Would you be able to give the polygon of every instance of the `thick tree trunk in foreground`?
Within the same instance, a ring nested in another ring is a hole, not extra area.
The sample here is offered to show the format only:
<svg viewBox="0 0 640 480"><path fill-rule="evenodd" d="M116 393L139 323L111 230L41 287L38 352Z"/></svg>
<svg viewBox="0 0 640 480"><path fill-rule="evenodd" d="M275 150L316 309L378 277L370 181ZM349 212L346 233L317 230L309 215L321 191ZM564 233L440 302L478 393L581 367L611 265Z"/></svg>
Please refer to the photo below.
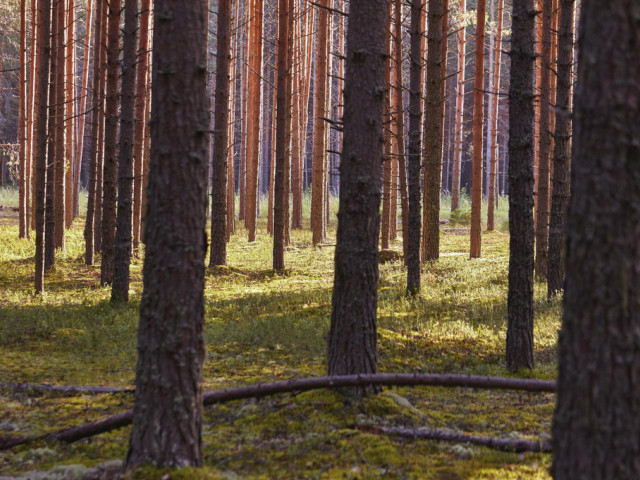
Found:
<svg viewBox="0 0 640 480"><path fill-rule="evenodd" d="M385 64L386 60L385 33L389 18L385 0L351 0L349 23L347 32L343 146L340 169L341 181L331 325L328 343L328 363L330 375L365 373L375 373L377 369L376 346L376 322L378 267L378 238L380 223L381 169L383 154L383 124ZM372 387L360 387L353 392L357 395L377 390Z"/></svg>
<svg viewBox="0 0 640 480"><path fill-rule="evenodd" d="M554 459L552 470L555 479L632 480L640 477L640 298L636 289L640 282L640 243L638 239L638 218L640 214L640 180L638 139L640 135L640 63L637 56L640 49L638 2L613 0L605 4L591 0L583 0L580 27L578 79L575 98L572 189L567 225L568 240L565 300L563 327L560 335L558 393L553 429Z"/></svg>
<svg viewBox="0 0 640 480"><path fill-rule="evenodd" d="M229 74L231 38L231 0L220 0L218 7L218 20L217 37L215 109L213 140L211 192L211 245L209 266L226 265L227 219L227 202L234 198L227 198L227 166L229 143L229 111L230 79Z"/></svg>
<svg viewBox="0 0 640 480"><path fill-rule="evenodd" d="M127 302L128 298L130 265L132 248L132 219L133 153L134 119L136 80L137 21L138 7L138 0L125 0L124 11L124 30L122 70L120 129L118 169L118 194L116 228L116 235L114 249L114 268L111 300L115 302L120 301Z"/></svg>
<svg viewBox="0 0 640 480"><path fill-rule="evenodd" d="M534 41L535 17L533 0L514 0L513 9L513 23L511 41L511 75L509 97L510 105L509 128L510 133L509 146L509 220L510 242L508 303L508 323L506 349L506 358L508 369L515 370L522 368L533 368L533 263L534 243L533 220L533 198L534 126L533 87L535 60Z"/></svg>
<svg viewBox="0 0 640 480"><path fill-rule="evenodd" d="M129 469L141 464L151 464L161 467L181 467L202 464L201 438L202 418L202 368L204 356L203 326L204 316L204 261L206 245L206 219L209 128L209 105L207 93L207 2L200 0L186 0L178 3L168 0L156 0L155 8L163 14L154 16L153 81L151 135L152 148L145 241L144 288L141 304L138 343L139 358L136 375L136 396L130 446L125 466Z"/></svg>
<svg viewBox="0 0 640 480"><path fill-rule="evenodd" d="M411 0L410 49L409 124L408 159L408 204L409 218L406 261L407 267L407 293L414 294L420 291L420 244L421 238L420 234L421 222L420 209L421 136L422 110L421 106L422 80L421 42L423 34L422 28L423 0Z"/></svg>
<svg viewBox="0 0 640 480"><path fill-rule="evenodd" d="M441 188L444 119L444 107L445 103L443 94L444 80L446 69L446 30L443 24L443 19L447 18L446 11L447 6L445 0L430 0L428 14L427 80L426 85L425 118L425 157L423 211L423 233L421 255L423 261L433 260L439 258L439 223Z"/></svg>
<svg viewBox="0 0 640 480"><path fill-rule="evenodd" d="M553 296L563 288L565 265L565 222L570 193L570 171L571 153L570 149L571 123L571 89L572 79L574 15L575 0L562 0L562 7L559 31L558 74L557 82L556 119L554 138L554 150L553 161L554 169L552 203L550 219L548 265L547 273L548 277L548 297Z"/></svg>

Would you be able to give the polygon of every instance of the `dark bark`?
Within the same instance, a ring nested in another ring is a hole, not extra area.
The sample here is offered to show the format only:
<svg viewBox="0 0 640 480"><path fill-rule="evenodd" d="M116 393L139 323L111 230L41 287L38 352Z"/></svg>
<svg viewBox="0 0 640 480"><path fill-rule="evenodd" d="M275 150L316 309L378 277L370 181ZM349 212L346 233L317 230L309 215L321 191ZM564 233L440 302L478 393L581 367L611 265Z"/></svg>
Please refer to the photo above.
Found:
<svg viewBox="0 0 640 480"><path fill-rule="evenodd" d="M101 265L101 284L111 284L113 280L115 249L116 212L117 190L118 150L118 115L119 51L121 0L109 0L107 17L106 92L104 140L104 156L102 194L101 247L102 256Z"/></svg>
<svg viewBox="0 0 640 480"><path fill-rule="evenodd" d="M288 220L288 209L286 203L289 193L285 176L290 172L289 164L290 148L289 142L290 138L289 131L291 124L291 80L290 61L289 38L291 34L289 18L289 2L294 0L278 0L278 38L277 55L276 128L274 199L274 220L273 269L285 269L284 254L284 249L286 241L285 234L285 224Z"/></svg>
<svg viewBox="0 0 640 480"><path fill-rule="evenodd" d="M552 470L555 479L620 480L640 478L640 302L637 289L640 282L640 245L639 238L640 198L640 150L638 142L640 135L640 63L637 56L640 49L640 20L637 2L613 0L605 4L591 0L583 0L581 13L578 70L574 107L574 125L571 197L567 222L567 258L565 299L563 325L559 340L559 358L558 397L554 416L553 437L555 455Z"/></svg>
<svg viewBox="0 0 640 480"><path fill-rule="evenodd" d="M406 255L407 275L407 293L416 294L420 289L420 243L421 239L420 232L421 227L420 182L421 160L421 133L422 111L421 105L422 83L422 60L420 54L421 49L423 4L423 0L411 0L410 48L409 125L408 160L408 200L409 219Z"/></svg>
<svg viewBox="0 0 640 480"><path fill-rule="evenodd" d="M68 139L65 127L65 107L67 99L67 94L65 86L65 2L61 0L56 0L53 5L54 19L51 26L55 31L53 40L55 47L51 54L55 56L55 69L52 62L52 88L56 89L55 100L51 106L53 114L53 147L54 155L50 158L49 162L53 161L54 177L54 203L53 201L55 227L54 232L54 242L55 248L65 249L65 170L66 166L65 155L65 144Z"/></svg>
<svg viewBox="0 0 640 480"><path fill-rule="evenodd" d="M47 131L47 115L49 70L50 60L50 35L51 29L50 0L38 0L37 7L37 15L36 74L34 80L34 110L35 116L34 131L35 187L35 273L35 289L36 293L44 292L45 222L46 169Z"/></svg>
<svg viewBox="0 0 640 480"><path fill-rule="evenodd" d="M101 147L98 142L99 135L100 119L102 108L100 93L103 74L101 41L104 24L102 0L96 0L94 48L93 66L91 128L89 158L89 172L88 197L86 221L84 230L85 248L85 265L93 265L96 250L94 241L95 231L96 205L99 201L97 197L98 167L98 151Z"/></svg>
<svg viewBox="0 0 640 480"><path fill-rule="evenodd" d="M206 217L209 131L209 102L207 92L207 3L203 0L186 0L178 3L170 0L155 0L152 93L151 146L145 242L144 287L141 303L138 342L139 359L136 374L136 397L130 446L126 462L128 470L140 464L153 464L159 467L182 467L202 464L201 432L202 428L202 368L204 357L203 325L204 321L204 260L206 248Z"/></svg>
<svg viewBox="0 0 640 480"><path fill-rule="evenodd" d="M211 245L209 266L226 265L227 221L227 201L233 201L233 198L227 198L227 167L229 143L229 112L230 78L229 73L231 48L231 0L220 0L218 7L218 18L216 60L217 64L216 69L215 112L213 138L211 193Z"/></svg>
<svg viewBox="0 0 640 480"><path fill-rule="evenodd" d="M443 94L444 80L446 69L446 30L443 26L443 18L447 18L445 0L429 0L426 92L425 109L425 161L424 178L422 259L426 261L439 258L439 222L442 172L444 119L444 107L445 103Z"/></svg>
<svg viewBox="0 0 640 480"><path fill-rule="evenodd" d="M128 297L131 255L132 249L132 209L134 116L136 83L138 4L137 0L124 0L124 35L123 44L120 125L120 132L118 158L118 193L116 227L116 235L114 249L114 263L113 280L111 302L128 302Z"/></svg>
<svg viewBox="0 0 640 480"><path fill-rule="evenodd" d="M378 267L378 239L380 224L381 174L383 156L383 117L385 94L386 32L389 22L386 0L352 0L350 4L349 23L347 31L343 145L340 172L341 187L339 197L339 208L331 323L328 342L328 367L330 375L373 373L377 371L376 344L376 322ZM378 390L372 387L360 387L351 392L357 396Z"/></svg>
<svg viewBox="0 0 640 480"><path fill-rule="evenodd" d="M565 222L570 193L570 172L571 100L570 96L572 79L574 15L575 0L562 0L562 5L558 44L558 67L556 109L556 121L554 137L554 144L553 165L554 171L549 233L549 243L547 273L548 296L552 297L563 288L565 268Z"/></svg>
<svg viewBox="0 0 640 480"><path fill-rule="evenodd" d="M534 257L533 202L534 124L533 89L535 58L534 45L535 11L533 0L514 0L511 42L511 72L509 96L510 107L509 126L509 221L510 243L508 300L508 321L506 351L507 368L514 370L521 368L533 368L533 267Z"/></svg>

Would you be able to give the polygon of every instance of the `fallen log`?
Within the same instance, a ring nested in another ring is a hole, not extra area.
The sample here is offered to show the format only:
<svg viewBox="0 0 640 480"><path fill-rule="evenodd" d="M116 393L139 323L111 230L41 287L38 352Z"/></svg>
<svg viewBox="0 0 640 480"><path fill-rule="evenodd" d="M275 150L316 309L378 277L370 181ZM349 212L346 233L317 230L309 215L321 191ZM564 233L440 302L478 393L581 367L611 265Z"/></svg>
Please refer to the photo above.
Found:
<svg viewBox="0 0 640 480"><path fill-rule="evenodd" d="M61 385L39 384L11 383L0 382L0 388L5 388L20 392L28 391L49 392L59 393L67 395L88 394L124 393L123 392L133 393L135 390L132 388L110 387L98 386L73 386Z"/></svg>
<svg viewBox="0 0 640 480"><path fill-rule="evenodd" d="M520 453L526 452L539 453L552 453L552 446L550 440L540 441L533 441L522 439L514 439L476 436L467 434L443 430L424 428L413 429L397 427L358 425L356 429L371 433L382 434L403 438L436 440L460 443L469 443L483 446L495 449Z"/></svg>
<svg viewBox="0 0 640 480"><path fill-rule="evenodd" d="M205 393L203 397L203 406L249 398L259 398L282 393L299 392L325 388L339 388L369 385L406 386L429 386L516 390L534 392L555 392L557 382L514 378L473 376L449 374L363 374L354 375L315 377L239 387ZM80 426L68 428L48 434L31 437L7 438L0 439L0 451L9 448L38 440L51 438L70 443L82 439L129 425L133 416L132 409L95 422L91 422Z"/></svg>

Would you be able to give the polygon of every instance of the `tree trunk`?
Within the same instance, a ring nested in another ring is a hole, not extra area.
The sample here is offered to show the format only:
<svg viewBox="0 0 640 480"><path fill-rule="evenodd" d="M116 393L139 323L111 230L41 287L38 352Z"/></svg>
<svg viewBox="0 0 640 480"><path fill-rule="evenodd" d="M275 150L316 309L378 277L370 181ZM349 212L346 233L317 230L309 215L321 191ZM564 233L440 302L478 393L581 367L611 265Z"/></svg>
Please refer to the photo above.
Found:
<svg viewBox="0 0 640 480"><path fill-rule="evenodd" d="M551 56L551 38L552 0L543 0L542 19L542 34L540 102L539 134L540 136L538 154L538 179L537 198L535 242L536 253L535 258L535 272L538 277L546 278L547 272L547 258L549 223L549 193L550 173L549 162L551 143L550 122L550 112Z"/></svg>
<svg viewBox="0 0 640 480"><path fill-rule="evenodd" d="M257 223L258 179L260 130L261 81L263 16L263 0L254 0L253 16L249 47L248 107L247 115L248 127L247 139L246 170L246 201L245 223L248 235L248 242L256 241Z"/></svg>
<svg viewBox="0 0 640 480"><path fill-rule="evenodd" d="M567 249L566 284L563 325L559 343L559 366L558 391L553 430L554 460L552 471L555 479L616 480L640 478L640 408L639 395L640 357L638 338L640 330L640 296L636 293L640 280L640 244L638 240L638 214L640 210L640 172L638 168L640 128L638 121L640 114L640 63L636 60L640 48L638 3L616 0L606 3L583 0L580 27L578 78L575 95L572 176L572 193L567 220ZM573 8L573 2L563 1L563 9Z"/></svg>
<svg viewBox="0 0 640 480"><path fill-rule="evenodd" d="M73 201L73 178L75 165L74 160L74 154L76 145L78 140L77 135L77 129L75 128L77 115L77 97L75 89L76 81L76 60L75 56L76 46L74 35L75 29L75 0L68 0L67 12L66 37L67 39L65 44L66 56L66 79L65 83L66 93L66 101L65 126L67 134L67 140L65 143L65 185L64 193L65 217L65 228L70 228L74 218Z"/></svg>
<svg viewBox="0 0 640 480"><path fill-rule="evenodd" d="M276 270L284 269L285 224L288 220L288 211L285 196L289 195L285 178L291 170L287 168L289 164L290 148L289 144L290 138L289 129L291 125L291 83L289 38L292 33L290 29L290 9L289 2L294 0L279 0L278 7L277 68L277 99L276 122L276 137L274 195L274 226L273 267Z"/></svg>
<svg viewBox="0 0 640 480"><path fill-rule="evenodd" d="M116 209L117 191L116 186L118 166L118 154L117 150L118 140L118 95L119 71L118 67L121 6L121 0L109 0L109 9L107 27L107 57L106 74L107 78L106 91L104 146L103 188L102 219L102 239L101 284L112 284L113 278L115 249Z"/></svg>
<svg viewBox="0 0 640 480"><path fill-rule="evenodd" d="M509 128L509 222L510 244L508 300L508 320L506 350L507 367L512 370L520 368L533 368L533 254L534 250L533 207L534 118L533 93L535 58L534 40L535 36L535 10L533 0L514 0L513 9L513 22L511 40L511 72L509 98L510 105Z"/></svg>
<svg viewBox="0 0 640 480"><path fill-rule="evenodd" d="M92 88L91 139L90 137L88 200L86 221L84 230L85 248L85 265L93 265L95 258L96 247L95 243L96 209L99 199L97 194L98 172L99 164L98 159L100 146L99 141L100 118L102 111L101 94L101 87L103 75L103 50L101 46L102 32L104 27L103 0L96 0L96 23L94 41L93 74Z"/></svg>
<svg viewBox="0 0 640 480"><path fill-rule="evenodd" d="M113 281L111 297L111 302L128 302L130 264L132 248L132 205L134 120L136 81L138 10L138 0L124 0L124 28L121 86L120 130L118 159L118 191L116 229L116 235L114 249L114 262Z"/></svg>
<svg viewBox="0 0 640 480"><path fill-rule="evenodd" d="M340 169L341 181L336 252L331 324L328 342L328 366L330 375L373 373L377 371L376 344L376 322L378 267L378 238L380 225L381 163L383 156L383 116L385 95L381 87L384 83L386 58L385 31L389 24L386 0L352 0L350 4L349 23L347 31L343 147ZM355 388L351 393L357 396L379 390L371 386Z"/></svg>
<svg viewBox="0 0 640 480"><path fill-rule="evenodd" d="M575 0L562 0L562 4L558 43L559 47L557 72L558 76L557 80L556 119L554 138L554 148L553 163L554 167L553 186L549 236L548 277L548 297L553 296L563 289L565 266L565 233L566 213L570 195L571 131L571 96L572 74L574 16Z"/></svg>
<svg viewBox="0 0 640 480"><path fill-rule="evenodd" d="M53 74L55 81L52 77L56 91L56 100L54 104L54 155L53 159L54 165L54 216L55 220L54 243L56 248L65 249L65 232L66 220L65 195L67 158L66 157L67 152L66 145L71 139L66 128L65 113L65 107L67 103L68 94L66 86L66 66L65 55L66 51L65 26L65 0L56 0L54 11L57 18L54 22L56 26L55 37L55 43L56 67Z"/></svg>
<svg viewBox="0 0 640 480"><path fill-rule="evenodd" d="M19 161L19 238L29 238L29 230L27 220L28 196L28 178L26 170L26 108L27 100L25 84L26 84L26 11L25 0L20 0L20 48L19 53L20 57L19 72L19 102L18 125Z"/></svg>
<svg viewBox="0 0 640 480"><path fill-rule="evenodd" d="M483 132L484 86L484 51L485 29L485 0L477 0L475 63L474 90L473 133L472 195L471 202L471 225L470 258L480 258L482 254L482 206Z"/></svg>
<svg viewBox="0 0 640 480"><path fill-rule="evenodd" d="M466 64L465 22L464 17L466 11L466 0L459 0L459 17L461 20L458 33L458 67L456 97L456 114L454 148L454 155L452 181L451 211L453 212L459 208L460 194L460 181L462 157L462 145L464 136L463 131L464 101L465 68Z"/></svg>
<svg viewBox="0 0 640 480"><path fill-rule="evenodd" d="M206 220L209 125L207 120L209 109L207 90L207 2L200 0L188 0L178 3L168 0L155 0L156 11L162 14L154 16L153 87L151 133L151 166L149 174L149 211L146 223L146 251L144 269L144 287L140 310L138 345L139 358L136 375L136 396L130 445L125 468L130 469L142 464L152 464L158 467L198 466L202 464L202 368L204 356L203 326L204 322L204 260L206 248ZM180 70L180 76L166 73ZM184 162L185 152L189 152L188 161Z"/></svg>
<svg viewBox="0 0 640 480"><path fill-rule="evenodd" d="M416 294L420 289L420 236L421 221L420 212L421 208L420 201L421 142L422 104L422 69L421 46L423 34L422 26L423 6L423 0L411 0L410 50L410 84L409 89L410 101L409 106L408 179L408 214L409 219L406 255L407 273L407 293Z"/></svg>
<svg viewBox="0 0 640 480"><path fill-rule="evenodd" d="M218 7L216 70L215 113L213 139L213 152L211 201L211 245L209 266L226 265L227 219L227 201L232 201L232 198L227 199L227 159L229 147L229 134L228 136L230 81L229 73L231 50L231 0L220 0Z"/></svg>
<svg viewBox="0 0 640 480"><path fill-rule="evenodd" d="M35 203L34 207L35 213L35 291L40 294L44 292L45 228L45 207L47 163L46 154L48 132L47 134L48 87L51 51L50 47L51 37L51 0L37 0L37 27L36 48L37 52L34 82L34 111L35 115L34 130L35 187Z"/></svg>
<svg viewBox="0 0 640 480"><path fill-rule="evenodd" d="M393 137L392 122L393 124L393 114L391 108L391 87L392 83L391 66L393 59L391 43L391 25L387 25L385 29L385 43L388 59L385 66L385 98L384 105L385 109L384 116L384 150L382 199L381 232L380 231L381 248L385 250L389 249L391 229L390 225L391 221L392 167L394 152L392 141ZM389 19L392 17L392 13L393 1L387 3Z"/></svg>
<svg viewBox="0 0 640 480"><path fill-rule="evenodd" d="M446 69L446 30L444 22L447 6L445 0L429 0L428 19L427 73L425 109L425 158L424 181L423 216L423 232L421 256L424 261L433 260L439 258L439 222L441 187L444 120L444 107L445 103L443 94L444 80Z"/></svg>
<svg viewBox="0 0 640 480"><path fill-rule="evenodd" d="M133 152L134 166L133 199L133 244L134 254L138 253L141 237L143 182L144 147L145 131L149 128L144 122L146 106L149 101L147 94L147 84L149 64L149 32L150 0L142 0L141 4L138 47L137 52L137 62L135 103Z"/></svg>
<svg viewBox="0 0 640 480"><path fill-rule="evenodd" d="M504 0L498 0L498 13L493 76L492 85L495 92L490 119L490 134L488 139L490 144L489 155L489 159L491 167L490 171L489 188L487 230L492 231L495 227L495 208L497 205L497 196L496 187L497 183L498 155L497 149L498 137L498 116L500 96L500 75L501 67L502 33Z"/></svg>

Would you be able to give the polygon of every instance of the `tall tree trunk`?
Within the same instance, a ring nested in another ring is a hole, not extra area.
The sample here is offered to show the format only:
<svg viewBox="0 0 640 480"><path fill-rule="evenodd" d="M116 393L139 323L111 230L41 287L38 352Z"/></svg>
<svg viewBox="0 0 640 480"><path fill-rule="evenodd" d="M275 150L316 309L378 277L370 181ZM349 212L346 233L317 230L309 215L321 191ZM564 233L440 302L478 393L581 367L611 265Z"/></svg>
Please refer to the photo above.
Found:
<svg viewBox="0 0 640 480"><path fill-rule="evenodd" d="M313 244L315 245L324 241L326 236L325 210L326 194L325 187L326 167L326 147L325 142L326 136L327 100L328 66L328 33L329 25L328 0L319 0L317 55L315 86L315 107L313 149L313 178L311 212L311 224Z"/></svg>
<svg viewBox="0 0 640 480"><path fill-rule="evenodd" d="M65 249L65 237L66 215L65 200L66 178L65 173L68 162L66 156L67 152L66 145L70 139L66 128L65 113L65 107L67 103L68 93L66 86L66 66L65 55L66 51L65 24L65 0L56 0L54 7L56 18L55 24L56 28L55 38L56 44L55 52L56 58L56 68L54 72L56 93L54 129L54 198L54 210L55 222L54 243L56 248Z"/></svg>
<svg viewBox="0 0 640 480"><path fill-rule="evenodd" d="M227 161L229 146L228 126L229 122L229 101L230 79L229 74L231 50L231 0L220 0L218 7L216 70L215 113L213 139L213 156L211 188L212 199L211 206L211 246L209 266L226 265L227 222L227 202L234 198L227 198Z"/></svg>
<svg viewBox="0 0 640 480"><path fill-rule="evenodd" d="M542 278L546 278L547 272L547 260L549 221L549 194L550 174L549 161L551 145L550 114L551 56L552 56L551 41L552 0L543 0L542 19L542 51L539 131L540 137L538 155L538 179L536 219L536 237L535 246L536 250L535 263L535 269L536 275Z"/></svg>
<svg viewBox="0 0 640 480"><path fill-rule="evenodd" d="M507 367L512 370L520 368L533 368L533 255L534 251L533 208L534 119L533 92L535 60L534 40L535 36L535 9L533 0L514 0L511 42L511 71L509 97L510 106L509 127L509 222L510 244L508 301L508 320L506 350Z"/></svg>
<svg viewBox="0 0 640 480"><path fill-rule="evenodd" d="M290 135L288 130L291 125L291 83L289 37L291 35L289 18L290 14L289 2L294 0L278 0L277 70L276 143L275 159L276 165L275 170L274 193L274 225L273 268L277 270L284 269L285 224L288 220L288 211L285 198L289 193L285 176L289 174L288 163L290 152Z"/></svg>
<svg viewBox="0 0 640 480"><path fill-rule="evenodd" d="M459 0L459 16L461 23L458 32L458 64L456 98L456 112L454 148L454 155L452 181L451 211L453 212L459 208L460 196L460 181L462 157L462 145L464 136L463 129L464 103L464 92L465 76L466 56L465 27L466 23L464 18L466 11L466 0Z"/></svg>
<svg viewBox="0 0 640 480"><path fill-rule="evenodd" d="M261 81L263 17L263 0L254 0L254 8L251 12L253 16L249 47L248 111L247 115L248 123L246 165L246 202L245 223L248 235L248 242L256 241L257 223L258 179L260 130Z"/></svg>
<svg viewBox="0 0 640 480"><path fill-rule="evenodd" d="M101 146L98 142L99 138L100 119L102 112L101 95L100 97L103 72L103 50L101 45L102 33L104 27L103 0L97 0L95 17L96 21L94 40L92 94L91 131L89 157L89 173L88 196L87 213L84 231L85 247L85 265L93 265L95 258L96 247L95 243L96 207L99 200L97 194L98 170L99 166L98 157Z"/></svg>
<svg viewBox="0 0 640 480"><path fill-rule="evenodd" d="M491 232L495 227L495 208L497 205L497 194L496 190L498 170L498 110L500 98L500 79L501 63L502 33L504 0L498 0L498 13L493 76L492 84L495 95L492 105L492 111L490 115L490 133L488 140L490 145L489 152L491 171L489 182L488 215L487 228Z"/></svg>
<svg viewBox="0 0 640 480"><path fill-rule="evenodd" d="M207 92L207 2L200 0L186 0L178 3L168 0L156 0L156 10L162 14L154 16L153 78L151 136L152 151L149 184L149 210L146 226L146 251L144 269L144 287L140 310L138 345L139 358L136 374L136 396L130 445L126 463L127 470L144 463L162 467L198 466L202 464L202 369L204 357L203 327L204 321L204 260L206 248L206 208L209 134L207 117L209 108ZM165 73L179 70L181 75L169 75ZM184 161L185 152L189 152L189 161Z"/></svg>
<svg viewBox="0 0 640 480"><path fill-rule="evenodd" d="M395 0L394 37L395 35L395 69L394 73L395 87L393 91L394 96L395 126L396 141L398 150L398 158L399 184L401 204L402 218L403 251L405 262L408 260L407 251L409 231L409 215L407 181L407 171L405 145L405 137L403 93L404 94L402 60L403 56L402 49L402 0Z"/></svg>
<svg viewBox="0 0 640 480"><path fill-rule="evenodd" d="M391 70L391 64L393 60L391 41L391 26L387 25L385 34L386 38L385 43L387 51L388 60L385 66L385 99L384 142L384 148L383 179L381 229L380 235L381 243L381 248L385 250L389 248L391 215L392 165L394 153L392 144L393 134L392 128L393 114L391 110L391 87L392 83ZM389 18L391 19L392 13L393 2L388 2L387 5Z"/></svg>
<svg viewBox="0 0 640 480"><path fill-rule="evenodd" d="M421 223L420 212L421 208L420 201L421 142L422 105L422 67L421 46L423 34L423 0L411 0L410 50L410 84L409 89L410 101L409 106L408 181L408 207L409 219L407 243L407 293L416 294L420 289L420 233Z"/></svg>
<svg viewBox="0 0 640 480"><path fill-rule="evenodd" d="M383 128L384 94L379 90L385 79L386 48L384 31L390 25L385 0L351 0L347 32L343 148L341 166L340 212L338 223L331 325L328 342L328 359L329 375L372 373L377 372L376 343L376 322L378 267L378 238L380 225L381 163L383 156ZM352 390L356 396L376 391L376 387L370 386Z"/></svg>
<svg viewBox="0 0 640 480"><path fill-rule="evenodd" d="M421 256L424 261L433 260L439 258L439 221L442 169L443 138L444 124L444 100L443 91L446 68L446 39L446 30L444 22L447 6L445 0L429 0L428 21L427 74L425 110L425 158L424 181L423 216L423 232Z"/></svg>
<svg viewBox="0 0 640 480"><path fill-rule="evenodd" d="M239 2L235 2L235 9L233 14L234 20L234 27L231 34L231 45L230 49L232 57L230 67L231 76L229 104L230 111L228 125L228 146L227 175L228 179L227 184L227 220L226 237L227 243L230 239L231 235L235 230L235 142L236 144L235 135L237 87L236 83L237 77L236 73L239 55L239 40L238 42L240 20L239 9Z"/></svg>
<svg viewBox="0 0 640 480"><path fill-rule="evenodd" d="M73 178L75 165L74 160L74 152L78 140L77 135L77 131L75 127L77 115L77 97L75 88L76 82L76 75L75 38L74 34L75 30L75 0L68 0L67 8L66 41L66 84L65 86L67 94L65 118L67 137L65 144L65 188L64 192L65 202L65 228L70 228L74 217L73 202Z"/></svg>
<svg viewBox="0 0 640 480"><path fill-rule="evenodd" d="M558 43L559 47L558 55L557 78L556 118L553 161L554 168L552 201L551 208L549 237L548 276L548 296L551 297L558 293L563 287L565 267L565 228L567 207L569 202L570 192L571 136L571 98L573 47L573 39L575 0L562 0L561 14Z"/></svg>
<svg viewBox="0 0 640 480"><path fill-rule="evenodd" d="M559 342L559 371L557 401L553 429L554 460L552 470L555 479L615 480L640 478L640 405L639 399L640 353L637 342L640 329L640 296L636 293L640 279L640 244L638 240L638 215L640 211L640 180L638 139L640 135L640 82L640 63L637 56L640 49L638 2L614 0L606 3L583 0L580 25L578 75L575 97L572 175L572 192L567 220L567 266L563 325ZM563 9L573 8L573 2L563 1Z"/></svg>
<svg viewBox="0 0 640 480"><path fill-rule="evenodd" d="M73 191L73 216L79 216L79 201L80 183L84 153L86 116L88 115L87 108L87 99L89 95L89 71L90 49L91 36L93 19L93 0L88 0L87 3L84 44L85 44L83 60L82 80L80 93L80 102L78 114L77 142L75 154L74 180Z"/></svg>
<svg viewBox="0 0 640 480"><path fill-rule="evenodd" d="M473 155L472 178L471 224L470 258L480 258L482 254L482 205L483 131L484 87L484 53L486 0L478 0L477 6L476 29L474 92L473 129Z"/></svg>
<svg viewBox="0 0 640 480"><path fill-rule="evenodd" d="M118 68L121 6L121 0L109 0L109 6L107 36L106 96L104 144L103 193L102 216L102 243L101 284L112 284L113 277L115 249L116 209L117 191L116 187L118 164L117 146L118 142L118 94L119 72Z"/></svg>
<svg viewBox="0 0 640 480"><path fill-rule="evenodd" d="M111 298L111 302L128 302L128 297L131 255L132 249L132 210L133 162L134 120L136 80L138 13L138 0L124 0L124 24L121 87L120 132L118 154L118 189L116 231L114 250L113 280Z"/></svg>
<svg viewBox="0 0 640 480"><path fill-rule="evenodd" d="M29 228L35 229L36 183L35 166L35 146L34 133L36 112L35 111L35 87L37 74L36 70L38 63L36 52L37 36L37 31L36 27L38 23L37 14L36 1L31 1L31 37L30 54L31 64L30 69L31 73L28 85L29 85L27 112L27 121L26 162L26 172L27 182L25 195L26 211L26 227L28 235ZM28 206L31 198L31 208Z"/></svg>
<svg viewBox="0 0 640 480"><path fill-rule="evenodd" d="M34 82L34 112L36 116L34 124L35 193L34 215L35 221L35 289L36 293L44 293L45 235L45 208L47 164L46 156L48 135L47 128L48 87L50 68L51 46L51 0L37 0L37 25L36 48L37 52Z"/></svg>
<svg viewBox="0 0 640 480"><path fill-rule="evenodd" d="M19 71L19 100L18 127L19 159L19 238L29 238L29 230L27 220L28 196L28 178L26 170L26 109L27 105L26 84L26 11L25 0L20 0L20 41L19 54L20 58Z"/></svg>

